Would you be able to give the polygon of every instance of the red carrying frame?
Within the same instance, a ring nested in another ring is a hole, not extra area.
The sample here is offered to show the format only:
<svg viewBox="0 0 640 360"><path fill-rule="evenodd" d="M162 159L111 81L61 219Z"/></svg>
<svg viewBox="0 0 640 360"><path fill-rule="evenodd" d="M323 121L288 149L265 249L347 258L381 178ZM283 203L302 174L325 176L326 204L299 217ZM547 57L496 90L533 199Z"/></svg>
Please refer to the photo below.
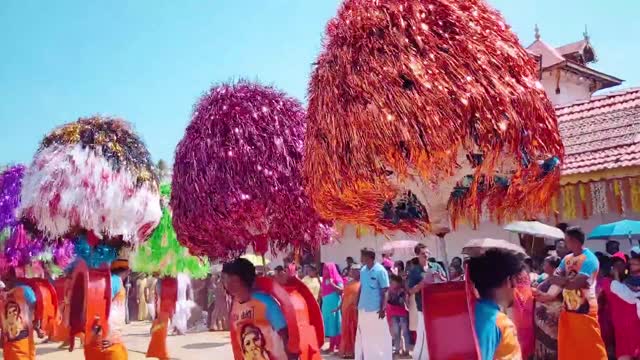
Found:
<svg viewBox="0 0 640 360"><path fill-rule="evenodd" d="M47 280L39 278L23 278L16 280L20 283L22 283L30 287L34 292L36 297L35 312L33 315L33 320L40 322L40 328L49 336L51 336L54 328L55 323L57 320L59 303L56 290L52 284Z"/></svg>
<svg viewBox="0 0 640 360"><path fill-rule="evenodd" d="M430 357L431 360L470 360L481 359L475 335L473 317L473 307L468 296L468 289L465 281L454 281L440 284L432 284L425 286L422 293L423 313Z"/></svg>
<svg viewBox="0 0 640 360"><path fill-rule="evenodd" d="M92 325L97 325L101 325L103 336L109 332L108 321L111 302L111 275L110 270L106 268L98 269L89 269L84 261L79 260L71 275L71 284L67 290L70 301L70 317L69 321L70 333L70 344L74 343L74 338L79 334L84 334L85 338L85 345L94 343L97 339L93 339ZM95 323L94 319L99 319L97 324ZM71 346L70 351L74 350Z"/></svg>
<svg viewBox="0 0 640 360"><path fill-rule="evenodd" d="M311 292L308 287L297 278L293 277L289 277L287 282L284 287L290 296L290 299L296 312L297 327L300 335L300 343L299 348L301 360L322 360L320 349L324 343L324 332L322 314L318 302Z"/></svg>
<svg viewBox="0 0 640 360"><path fill-rule="evenodd" d="M170 317L174 315L176 307L177 297L177 278L164 278L160 280L160 296L156 298L156 307L158 310L158 314L162 313L166 313Z"/></svg>

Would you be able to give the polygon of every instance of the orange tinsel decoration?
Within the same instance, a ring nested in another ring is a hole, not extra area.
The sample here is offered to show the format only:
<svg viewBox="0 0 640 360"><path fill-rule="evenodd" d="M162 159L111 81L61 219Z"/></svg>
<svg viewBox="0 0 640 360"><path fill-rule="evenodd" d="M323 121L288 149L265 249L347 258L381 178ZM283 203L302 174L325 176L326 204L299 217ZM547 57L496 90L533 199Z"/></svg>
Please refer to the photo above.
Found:
<svg viewBox="0 0 640 360"><path fill-rule="evenodd" d="M304 170L307 190L320 214L329 218L369 225L375 228L429 229L435 208L445 212L448 199L437 198L443 193L449 194L465 175L471 175L465 196L451 200L449 210L455 218L468 215L477 220L483 202L497 219L545 210L558 185L559 171L557 166L550 171L542 171L539 163L554 156L562 161L563 151L554 110L537 78L536 64L522 47L499 13L480 0L346 0L327 27L324 46L310 80ZM417 197L428 211L412 221L390 221L381 214L384 205L417 188L424 192ZM508 188L495 189L496 176L509 179ZM481 162L473 160L479 153L483 158Z"/></svg>

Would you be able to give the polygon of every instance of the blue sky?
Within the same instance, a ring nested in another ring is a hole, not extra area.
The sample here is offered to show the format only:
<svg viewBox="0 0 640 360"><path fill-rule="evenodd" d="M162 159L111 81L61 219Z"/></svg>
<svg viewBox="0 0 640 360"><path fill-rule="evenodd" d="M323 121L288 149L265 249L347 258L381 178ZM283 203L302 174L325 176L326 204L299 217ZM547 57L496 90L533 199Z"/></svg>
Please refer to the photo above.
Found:
<svg viewBox="0 0 640 360"><path fill-rule="evenodd" d="M175 146L182 136L195 101L212 83L244 78L274 85L303 100L312 63L317 55L326 22L334 15L339 4L339 0L115 0L109 1L87 0L1 0L0 6L0 163L29 162L42 136L55 127L83 116L98 114L120 116L132 122L147 144L155 160L172 159ZM532 41L534 24L539 24L543 39L554 46L581 39L585 23L600 59L595 68L627 80L623 86L640 86L640 74L638 70L640 25L636 18L640 10L640 1L560 0L490 0L491 4L500 10L526 46Z"/></svg>

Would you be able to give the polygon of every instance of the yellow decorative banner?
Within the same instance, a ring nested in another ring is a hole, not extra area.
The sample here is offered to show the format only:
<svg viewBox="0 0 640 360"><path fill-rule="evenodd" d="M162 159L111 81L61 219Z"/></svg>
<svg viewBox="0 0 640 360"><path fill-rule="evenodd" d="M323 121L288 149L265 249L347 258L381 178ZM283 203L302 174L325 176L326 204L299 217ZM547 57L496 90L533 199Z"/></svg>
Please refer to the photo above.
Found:
<svg viewBox="0 0 640 360"><path fill-rule="evenodd" d="M631 178L629 179L630 189L631 209L636 213L640 212L640 178Z"/></svg>
<svg viewBox="0 0 640 360"><path fill-rule="evenodd" d="M576 210L576 206L575 187L572 185L568 185L561 188L563 204L562 215L563 220L572 220L577 217Z"/></svg>

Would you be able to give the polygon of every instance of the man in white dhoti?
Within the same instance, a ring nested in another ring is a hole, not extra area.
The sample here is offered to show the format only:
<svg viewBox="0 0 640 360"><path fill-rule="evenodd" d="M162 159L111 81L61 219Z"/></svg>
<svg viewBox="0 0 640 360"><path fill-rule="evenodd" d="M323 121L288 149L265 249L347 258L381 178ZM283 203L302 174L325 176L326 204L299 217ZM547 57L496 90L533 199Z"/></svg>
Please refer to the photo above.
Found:
<svg viewBox="0 0 640 360"><path fill-rule="evenodd" d="M189 276L183 273L177 274L177 299L175 312L171 321L176 335L184 335L187 331L187 327L188 321L191 316L191 311L193 307L195 307L193 291Z"/></svg>
<svg viewBox="0 0 640 360"><path fill-rule="evenodd" d="M375 261L375 250L365 247L361 252L361 262L363 266L360 272L361 282L358 304L358 324L355 343L355 360L392 360L392 339L388 323L385 318L386 298L386 293L389 286L389 276L383 266Z"/></svg>
<svg viewBox="0 0 640 360"><path fill-rule="evenodd" d="M433 282L435 273L428 268L428 263L429 251L424 244L417 244L414 251L417 256L420 264L412 267L408 275L407 284L409 288L409 293L414 295L417 309L418 310L416 336L416 341L412 355L414 360L429 360L429 355L426 330L424 320L424 316L422 310L422 290L425 285Z"/></svg>

